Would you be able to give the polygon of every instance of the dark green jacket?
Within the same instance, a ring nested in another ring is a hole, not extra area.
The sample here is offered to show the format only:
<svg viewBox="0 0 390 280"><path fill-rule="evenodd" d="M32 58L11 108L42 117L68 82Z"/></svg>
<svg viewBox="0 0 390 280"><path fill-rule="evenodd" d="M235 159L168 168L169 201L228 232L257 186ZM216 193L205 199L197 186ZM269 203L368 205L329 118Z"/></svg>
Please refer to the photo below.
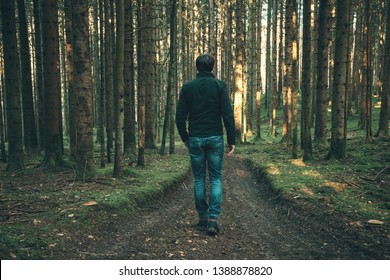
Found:
<svg viewBox="0 0 390 280"><path fill-rule="evenodd" d="M226 83L220 80L216 79L214 75L210 72L198 72L196 79L184 84L181 90L176 112L176 124L180 135L183 142L187 142L189 137L198 137L219 136L223 135L223 131L222 120L223 120L227 136L227 144L235 145L235 126L233 112L228 93ZM189 121L188 133L186 126L187 116Z"/></svg>

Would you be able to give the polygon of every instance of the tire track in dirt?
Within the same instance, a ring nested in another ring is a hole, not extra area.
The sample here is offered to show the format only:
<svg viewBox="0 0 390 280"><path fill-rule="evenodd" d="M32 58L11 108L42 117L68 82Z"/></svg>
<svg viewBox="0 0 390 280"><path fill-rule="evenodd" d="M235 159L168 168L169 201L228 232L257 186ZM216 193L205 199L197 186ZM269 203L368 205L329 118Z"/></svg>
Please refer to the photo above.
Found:
<svg viewBox="0 0 390 280"><path fill-rule="evenodd" d="M82 259L368 259L377 257L361 246L356 244L355 237L345 230L343 226L343 221L328 223L328 221L333 220L332 213L325 212L320 215L308 212L302 212L301 208L294 209L294 205L285 205L276 201L274 196L263 183L258 181L253 173L239 157L225 157L223 175L223 198L222 213L220 221L221 233L214 237L198 231L193 227L197 220L193 199L192 176L183 182L178 189L153 205L126 219L122 220L114 216L96 237L95 241L87 247L80 248L75 258Z"/></svg>

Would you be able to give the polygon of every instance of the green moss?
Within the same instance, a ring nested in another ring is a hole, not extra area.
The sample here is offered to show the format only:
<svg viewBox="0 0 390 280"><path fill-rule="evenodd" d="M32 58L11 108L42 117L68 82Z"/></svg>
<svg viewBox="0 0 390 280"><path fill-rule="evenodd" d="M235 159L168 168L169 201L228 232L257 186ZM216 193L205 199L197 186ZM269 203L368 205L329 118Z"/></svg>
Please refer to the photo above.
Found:
<svg viewBox="0 0 390 280"><path fill-rule="evenodd" d="M267 173L271 188L278 192L288 196L304 198L316 203L324 203L346 214L359 216L366 220L375 218L390 221L389 207L390 191L388 187L389 183L389 176L382 172L383 180L376 176L389 165L390 151L388 141L383 141L376 139L370 144L365 139L365 131L357 130L350 130L347 144L347 157L345 161L324 161L327 150L323 148L314 150L314 160L303 163L302 158L295 160L291 159L289 150L286 145L280 142L280 138L272 138L267 135L263 136L262 141L253 143L253 145L240 145L237 149L238 154L249 161L253 167ZM350 119L349 127L357 127L357 117ZM303 153L300 151L301 158Z"/></svg>

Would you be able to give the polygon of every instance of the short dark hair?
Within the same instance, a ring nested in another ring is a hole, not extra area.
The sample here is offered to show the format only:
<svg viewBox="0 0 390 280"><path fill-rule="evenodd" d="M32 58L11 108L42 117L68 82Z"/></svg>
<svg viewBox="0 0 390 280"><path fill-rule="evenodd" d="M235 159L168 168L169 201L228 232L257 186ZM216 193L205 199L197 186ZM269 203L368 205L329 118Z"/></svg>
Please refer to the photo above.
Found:
<svg viewBox="0 0 390 280"><path fill-rule="evenodd" d="M213 70L214 64L214 58L212 55L208 54L205 54L198 56L196 60L196 67L198 71L207 71L211 72Z"/></svg>

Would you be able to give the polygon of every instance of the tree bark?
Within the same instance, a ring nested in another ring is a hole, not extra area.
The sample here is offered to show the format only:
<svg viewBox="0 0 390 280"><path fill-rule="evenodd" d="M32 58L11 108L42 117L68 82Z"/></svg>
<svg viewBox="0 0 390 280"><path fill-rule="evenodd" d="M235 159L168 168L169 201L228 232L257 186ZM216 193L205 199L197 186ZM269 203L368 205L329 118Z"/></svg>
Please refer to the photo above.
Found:
<svg viewBox="0 0 390 280"><path fill-rule="evenodd" d="M243 96L244 92L243 84L244 54L244 13L245 13L243 0L237 0L236 13L236 48L234 76L235 76L235 83L234 106L234 115L236 131L236 140L239 144L243 140L241 139L243 130L242 125Z"/></svg>
<svg viewBox="0 0 390 280"><path fill-rule="evenodd" d="M36 78L35 87L37 98L36 110L37 114L38 139L40 151L44 149L44 127L43 96L44 95L43 88L43 73L42 50L42 43L41 20L41 8L40 10L41 5L40 0L35 0L37 1L33 1L34 15L34 21L35 43L35 64Z"/></svg>
<svg viewBox="0 0 390 280"><path fill-rule="evenodd" d="M122 154L124 115L124 57L124 0L116 0L116 23L117 29L116 36L116 58L115 79L116 89L114 93L114 99L115 129L115 145L114 162L114 166L113 177L119 178L121 176L122 168Z"/></svg>
<svg viewBox="0 0 390 280"><path fill-rule="evenodd" d="M45 153L43 163L45 166L52 167L62 166L63 164L61 145L61 139L59 113L60 103L60 84L58 36L58 1L53 0L42 1L43 53L44 92L44 110L45 132Z"/></svg>
<svg viewBox="0 0 390 280"><path fill-rule="evenodd" d="M1 13L3 40L5 85L6 97L7 122L8 140L8 150L9 156L6 171L11 173L16 172L24 168L22 120L22 113L20 101L21 99L21 91L19 79L20 71L19 57L16 34L15 1L1 1Z"/></svg>
<svg viewBox="0 0 390 280"><path fill-rule="evenodd" d="M106 77L105 82L106 118L106 126L107 144L106 142L107 150L107 162L110 163L112 162L111 156L111 152L113 140L113 95L114 91L113 72L113 56L114 50L113 50L115 37L114 33L114 13L113 0L105 0L105 34L106 38L105 43L105 66L106 68L105 73Z"/></svg>
<svg viewBox="0 0 390 280"><path fill-rule="evenodd" d="M138 87L137 85L138 95L138 158L137 162L139 166L145 166L145 125L146 121L145 114L145 97L146 85L145 62L144 64L146 53L145 55L144 40L144 24L143 20L144 10L143 0L137 0L137 20L138 26L137 57L138 79Z"/></svg>
<svg viewBox="0 0 390 280"><path fill-rule="evenodd" d="M261 106L262 84L261 67L262 55L262 47L261 49L262 41L262 0L255 0L258 2L256 3L257 9L257 30L256 34L257 48L257 74L256 101L256 139L261 139Z"/></svg>
<svg viewBox="0 0 390 280"><path fill-rule="evenodd" d="M142 21L143 35L142 40L143 46L143 50L145 53L144 59L142 62L144 69L145 78L144 83L145 81L145 148L152 149L157 149L156 142L155 123L156 119L155 106L154 78L154 67L153 46L155 43L153 37L153 11L152 6L153 4L151 0L144 0L143 3Z"/></svg>
<svg viewBox="0 0 390 280"><path fill-rule="evenodd" d="M172 101L175 97L173 93L173 81L175 56L174 55L174 50L176 47L176 14L175 16L176 8L176 0L170 0L170 36L169 59L169 64L167 84L167 95L166 100L164 121L162 138L162 142L160 150L160 154L165 155L166 140L170 125L173 120L171 120L171 113L172 109L173 109L171 105Z"/></svg>
<svg viewBox="0 0 390 280"><path fill-rule="evenodd" d="M311 130L311 108L312 104L311 83L311 60L310 62L311 54L311 12L312 0L304 0L303 5L303 52L304 54L302 58L303 59L302 88L302 128L303 132L302 134L303 138L302 140L304 152L303 160L306 161L313 159L312 151Z"/></svg>
<svg viewBox="0 0 390 280"><path fill-rule="evenodd" d="M330 150L326 158L329 159L333 157L337 159L345 159L346 155L346 103L346 83L347 79L346 75L348 42L348 19L350 4L350 0L337 0L337 10L336 33L335 60L334 73L334 80L332 99L332 122L331 145Z"/></svg>
<svg viewBox="0 0 390 280"><path fill-rule="evenodd" d="M369 0L364 0L364 30L363 34L364 38L363 40L364 44L363 58L362 73L363 79L362 83L362 87L364 92L365 106L365 115L366 141L371 142L373 137L372 132L372 97L371 99L372 91L372 76L371 47L371 17L371 5Z"/></svg>
<svg viewBox="0 0 390 280"><path fill-rule="evenodd" d="M134 43L133 12L133 4L131 0L125 0L125 62L126 60L125 69L125 99L124 104L125 108L124 115L124 154L130 158L130 161L136 161L136 147L135 104L135 90L134 67Z"/></svg>
<svg viewBox="0 0 390 280"><path fill-rule="evenodd" d="M390 51L390 1L387 1L387 15L386 34L386 38L384 50L384 57L383 62L384 60L383 72L382 70L383 75L382 79L383 83L381 97L381 104L379 124L378 131L375 136L385 135L389 135L389 123L390 93Z"/></svg>
<svg viewBox="0 0 390 280"><path fill-rule="evenodd" d="M32 79L31 70L30 50L29 48L28 31L25 6L24 0L17 0L18 7L19 23L20 49L20 54L22 67L21 68L22 96L23 112L24 141L24 145L26 150L30 151L34 151L38 148L38 144L35 121L35 117L33 99Z"/></svg>
<svg viewBox="0 0 390 280"><path fill-rule="evenodd" d="M66 36L66 59L67 57L66 66L66 70L68 86L68 117L69 135L69 139L70 159L76 160L77 156L77 116L78 112L77 105L77 96L74 90L73 81L74 74L73 73L73 64L74 66L73 57L73 30L72 1L65 1L65 14Z"/></svg>
<svg viewBox="0 0 390 280"><path fill-rule="evenodd" d="M316 107L315 130L314 136L316 145L321 146L325 145L327 140L327 111L328 99L327 95L328 85L328 58L329 36L331 9L330 0L320 0L319 13L319 34L317 44L318 53L317 54L317 73L316 96Z"/></svg>
<svg viewBox="0 0 390 280"><path fill-rule="evenodd" d="M93 110L92 91L91 68L91 51L89 45L89 37L88 14L89 0L72 0L73 32L73 40L74 44L73 53L73 58L74 68L73 75L74 91L77 92L77 135L76 158L76 164L77 172L84 180L94 176L94 170L95 166L94 157L93 128Z"/></svg>

